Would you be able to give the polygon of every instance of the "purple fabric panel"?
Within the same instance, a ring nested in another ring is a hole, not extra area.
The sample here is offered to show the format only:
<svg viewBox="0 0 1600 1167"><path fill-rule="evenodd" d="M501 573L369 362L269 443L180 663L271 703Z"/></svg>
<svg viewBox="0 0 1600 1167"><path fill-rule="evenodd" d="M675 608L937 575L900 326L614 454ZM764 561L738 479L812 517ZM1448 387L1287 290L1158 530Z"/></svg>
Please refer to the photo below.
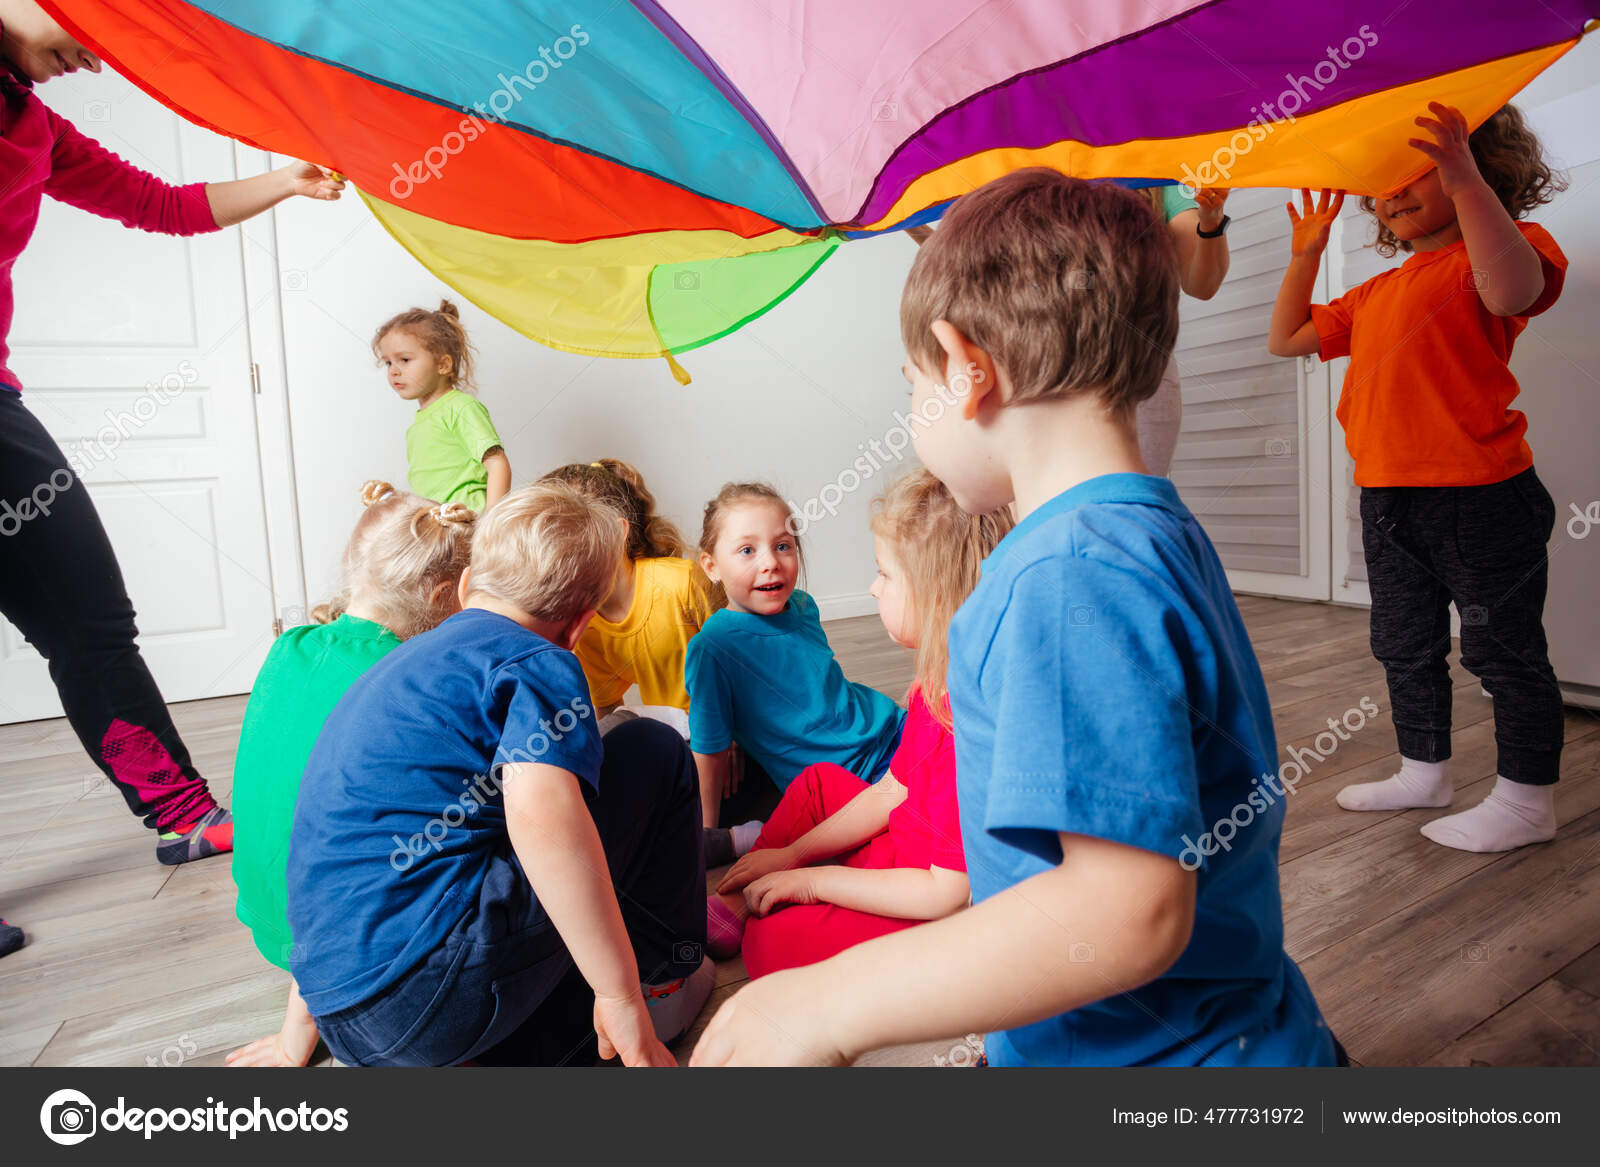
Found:
<svg viewBox="0 0 1600 1167"><path fill-rule="evenodd" d="M1171 138L1243 127L1255 117L1272 118L1262 103L1288 103L1298 116L1363 95L1577 37L1587 19L1600 15L1600 0L1548 0L1534 5L1509 5L1500 0L1415 0L1388 14L1357 2L1286 4L1281 0L1222 0L1066 61L1012 79L951 108L906 141L889 161L853 222L877 221L917 177L963 157L999 146L1037 148L1066 138L1101 146L1143 138ZM1340 68L1329 51L1348 63Z"/></svg>

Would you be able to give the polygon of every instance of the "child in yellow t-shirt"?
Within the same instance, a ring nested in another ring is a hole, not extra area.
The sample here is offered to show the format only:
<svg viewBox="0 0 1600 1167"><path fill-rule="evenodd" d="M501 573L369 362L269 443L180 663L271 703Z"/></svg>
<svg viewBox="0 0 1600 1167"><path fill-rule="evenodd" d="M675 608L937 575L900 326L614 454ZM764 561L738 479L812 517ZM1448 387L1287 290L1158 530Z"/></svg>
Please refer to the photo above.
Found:
<svg viewBox="0 0 1600 1167"><path fill-rule="evenodd" d="M672 522L655 513L655 501L635 467L614 458L596 462L563 466L544 476L566 482L594 500L606 502L623 514L628 524L626 553L611 591L582 635L575 650L588 681L597 715L603 717L620 705L631 686L638 685L641 704L686 711L689 703L684 681L685 649L706 619L721 606L717 592L698 564L681 556L686 543ZM675 725L679 718L662 717Z"/></svg>
<svg viewBox="0 0 1600 1167"><path fill-rule="evenodd" d="M436 312L414 307L387 320L374 335L372 347L390 385L403 400L417 402L417 414L406 434L409 486L416 495L442 503L458 502L480 513L510 490L511 467L486 406L463 390L471 385L472 350L454 303L444 299Z"/></svg>

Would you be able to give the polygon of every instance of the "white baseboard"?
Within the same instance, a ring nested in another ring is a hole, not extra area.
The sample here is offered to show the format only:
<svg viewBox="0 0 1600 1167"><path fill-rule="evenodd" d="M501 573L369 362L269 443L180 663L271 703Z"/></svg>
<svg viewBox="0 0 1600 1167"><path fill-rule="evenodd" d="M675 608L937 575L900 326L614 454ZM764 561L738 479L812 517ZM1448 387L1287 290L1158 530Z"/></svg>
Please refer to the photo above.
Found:
<svg viewBox="0 0 1600 1167"><path fill-rule="evenodd" d="M850 593L824 597L820 596L813 596L818 606L820 618L825 621L878 614L877 601L868 593Z"/></svg>

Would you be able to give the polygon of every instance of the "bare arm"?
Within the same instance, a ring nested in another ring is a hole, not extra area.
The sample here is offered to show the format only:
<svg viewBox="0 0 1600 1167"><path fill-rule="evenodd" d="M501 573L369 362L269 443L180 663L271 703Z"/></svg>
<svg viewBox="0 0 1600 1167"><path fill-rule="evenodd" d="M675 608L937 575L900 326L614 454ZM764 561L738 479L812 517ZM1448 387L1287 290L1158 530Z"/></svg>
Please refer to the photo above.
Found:
<svg viewBox="0 0 1600 1167"><path fill-rule="evenodd" d="M1101 839L1063 833L1061 863L965 911L852 948L822 963L765 977L742 990L714 1017L693 1056L695 1065L842 1063L876 1047L951 1034L1020 1027L1132 989L1161 976L1186 949L1194 919L1195 876L1170 858Z"/></svg>
<svg viewBox="0 0 1600 1167"><path fill-rule="evenodd" d="M1297 213L1292 202L1287 205L1292 225L1290 261L1276 299L1269 329L1267 346L1270 353L1282 357L1297 357L1318 353L1321 339L1311 318L1311 294L1331 227L1343 205L1344 193L1331 198L1329 191L1323 190L1315 208L1309 191L1302 189L1302 213Z"/></svg>
<svg viewBox="0 0 1600 1167"><path fill-rule="evenodd" d="M1491 313L1500 317L1520 314L1534 304L1544 289L1545 280L1541 260L1480 173L1470 150L1468 124L1459 110L1434 102L1428 107L1435 117L1418 117L1415 123L1427 129L1435 141L1410 139L1408 143L1435 163L1443 193L1452 199L1471 266L1479 277L1475 282L1480 300Z"/></svg>
<svg viewBox="0 0 1600 1167"><path fill-rule="evenodd" d="M1181 290L1187 295L1200 300L1208 300L1214 296L1228 273L1230 254L1225 235L1207 239L1198 235L1197 230L1215 231L1221 224L1224 214L1223 208L1229 192L1225 189L1201 188L1197 193L1197 209L1182 211L1171 219L1168 225L1178 252Z"/></svg>
<svg viewBox="0 0 1600 1167"><path fill-rule="evenodd" d="M899 919L928 920L944 918L968 904L971 889L965 873L941 868L866 869L835 865L776 872L756 880L746 890L746 902L754 916L764 916L786 903L829 903L853 910Z"/></svg>
<svg viewBox="0 0 1600 1167"><path fill-rule="evenodd" d="M703 825L707 828L716 827L722 802L732 777L732 758L733 746L713 754L694 753L700 787Z"/></svg>
<svg viewBox="0 0 1600 1167"><path fill-rule="evenodd" d="M719 894L735 892L768 873L817 863L858 847L885 830L891 813L906 798L907 790L891 773L854 797L842 808L787 847L754 851L740 858L726 874L715 890Z"/></svg>
<svg viewBox="0 0 1600 1167"><path fill-rule="evenodd" d="M205 192L217 227L226 227L248 219L295 195L301 195L321 200L336 200L344 188L344 181L333 177L311 163L297 162L248 178L206 185Z"/></svg>
<svg viewBox="0 0 1600 1167"><path fill-rule="evenodd" d="M504 766L505 810L510 841L533 890L596 997L595 1016L602 1057L615 1050L627 1065L675 1065L673 1057L657 1039L642 996L636 959L618 907L602 845L575 775L558 767L531 762Z"/></svg>
<svg viewBox="0 0 1600 1167"><path fill-rule="evenodd" d="M486 509L492 506L509 491L511 483L511 469L508 458L502 447L495 447L485 453L482 460L487 472Z"/></svg>

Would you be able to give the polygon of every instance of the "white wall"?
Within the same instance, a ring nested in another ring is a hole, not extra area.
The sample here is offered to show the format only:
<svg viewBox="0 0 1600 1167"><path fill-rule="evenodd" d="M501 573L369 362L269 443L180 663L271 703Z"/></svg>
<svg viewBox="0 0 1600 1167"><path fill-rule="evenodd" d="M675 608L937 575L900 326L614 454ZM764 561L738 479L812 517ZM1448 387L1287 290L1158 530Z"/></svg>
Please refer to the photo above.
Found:
<svg viewBox="0 0 1600 1167"><path fill-rule="evenodd" d="M858 456L858 445L885 434L908 403L898 328L899 293L916 248L901 234L844 244L801 289L760 320L680 359L694 381L679 387L662 360L614 360L559 353L522 336L451 293L386 234L352 193L333 206L295 199L275 211L283 312L283 339L306 585L312 604L328 596L335 582L338 556L359 510L358 488L370 476L405 484L404 432L415 411L390 391L369 354L371 333L385 318L412 305L433 307L445 293L456 299L479 355L478 384L507 448L515 485L524 485L558 464L615 455L639 467L665 513L695 541L704 504L726 480L764 478L798 504L814 496ZM836 516L812 525L802 538L808 571L806 585L829 618L875 611L867 592L874 570L867 504L888 478L881 474L844 500Z"/></svg>

